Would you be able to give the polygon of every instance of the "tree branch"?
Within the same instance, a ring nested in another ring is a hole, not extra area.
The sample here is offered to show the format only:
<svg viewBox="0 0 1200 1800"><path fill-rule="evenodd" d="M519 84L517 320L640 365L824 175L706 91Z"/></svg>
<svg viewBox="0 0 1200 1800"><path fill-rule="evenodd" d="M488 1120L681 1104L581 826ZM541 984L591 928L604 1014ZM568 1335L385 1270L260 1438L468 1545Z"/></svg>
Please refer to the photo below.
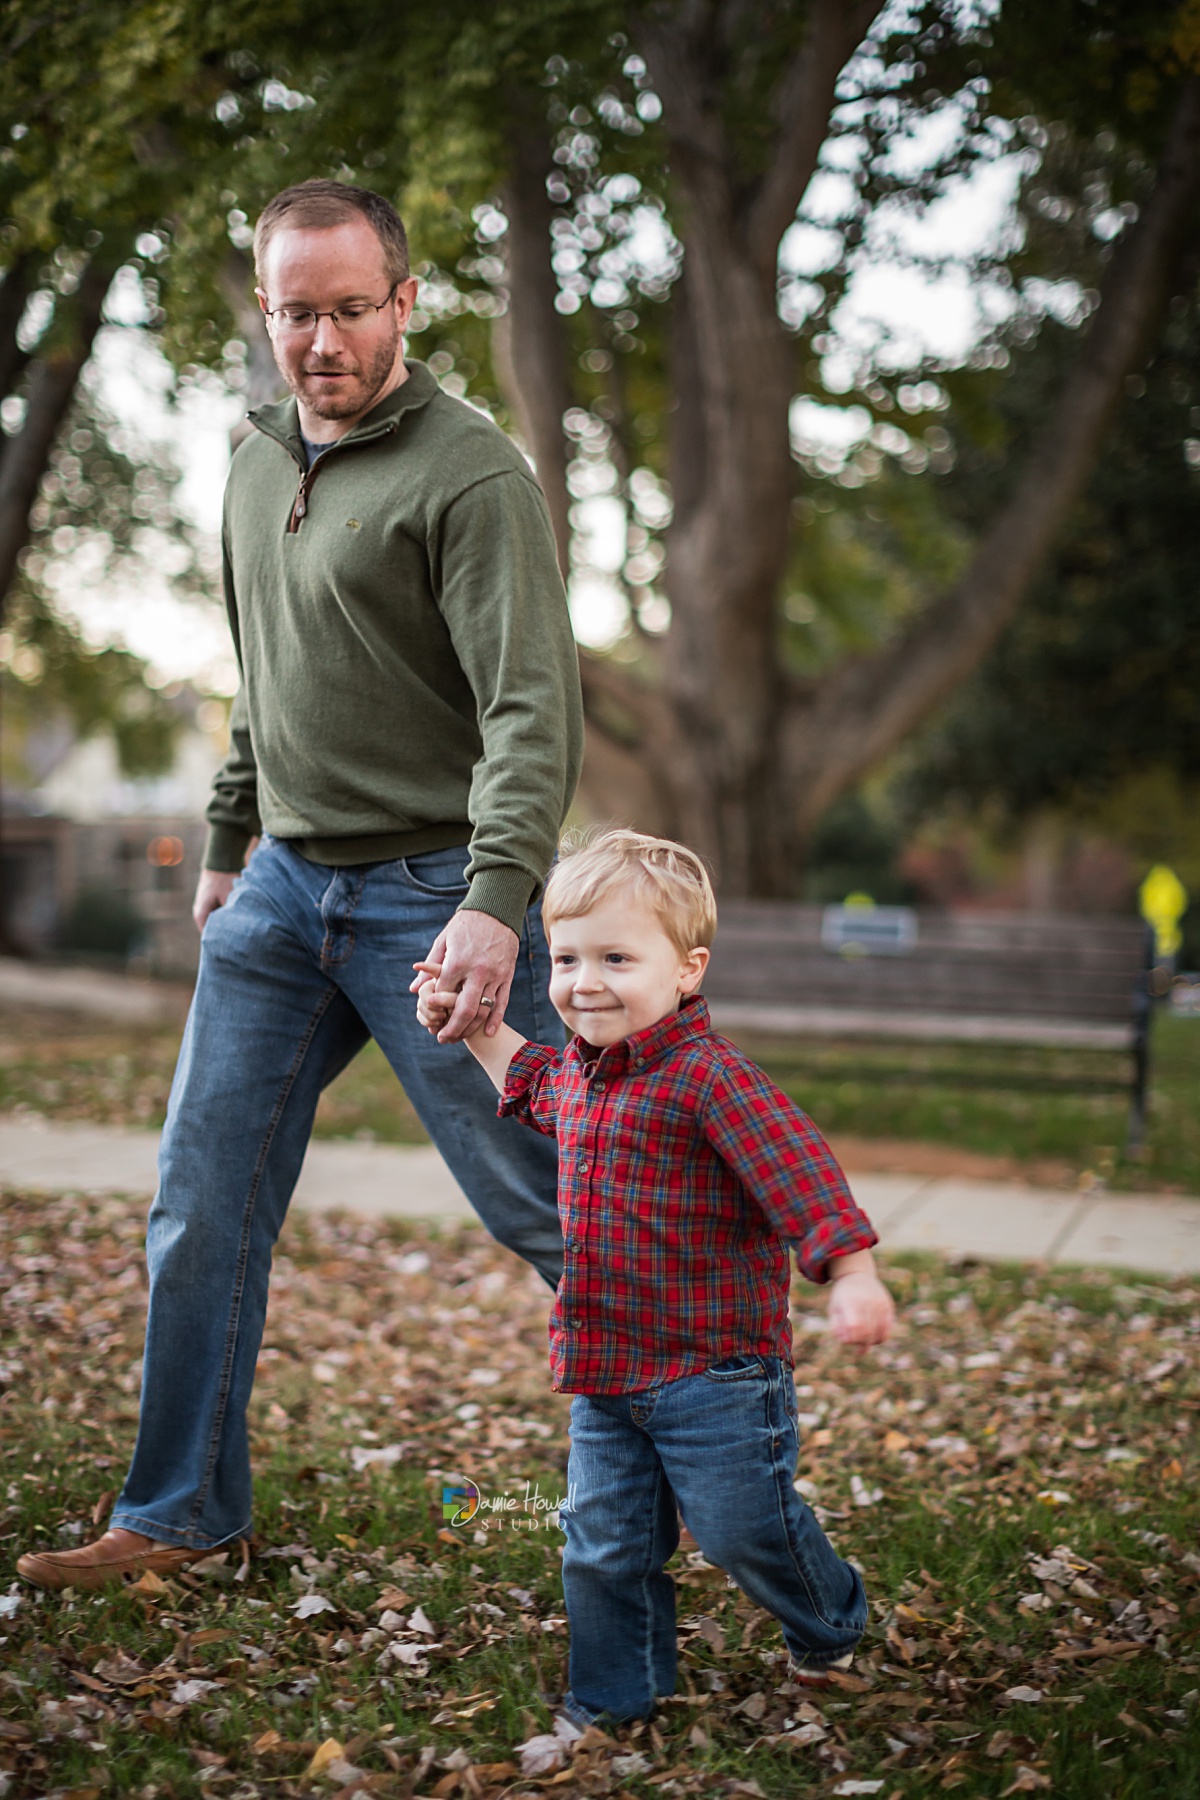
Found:
<svg viewBox="0 0 1200 1800"><path fill-rule="evenodd" d="M838 76L883 7L880 0L811 0L808 32L777 90L775 108L779 131L774 155L751 204L746 229L748 250L763 279L774 285L780 240L789 228L813 174L828 130Z"/></svg>
<svg viewBox="0 0 1200 1800"><path fill-rule="evenodd" d="M28 536L29 516L57 434L71 403L80 374L87 361L102 318L103 302L112 278L112 269L93 262L84 268L71 312L72 331L69 341L52 345L36 360L29 385L25 422L20 432L9 442L0 470L0 604L1 608Z"/></svg>
<svg viewBox="0 0 1200 1800"><path fill-rule="evenodd" d="M654 694L608 658L580 650L580 674L588 732L580 791L586 808L596 820L627 824L661 835L678 835L678 823L667 780L670 750L663 740L668 717Z"/></svg>
<svg viewBox="0 0 1200 1800"><path fill-rule="evenodd" d="M646 747L655 700L651 691L642 686L631 672L622 668L608 657L581 648L579 654L581 684L585 713L612 741L634 751L640 751Z"/></svg>
<svg viewBox="0 0 1200 1800"><path fill-rule="evenodd" d="M276 365L264 317L253 292L254 284L253 267L246 253L231 246L220 268L219 282L247 350L245 399L248 410L270 403L277 399L284 384ZM234 449L255 429L243 418L233 426L229 436Z"/></svg>
<svg viewBox="0 0 1200 1800"><path fill-rule="evenodd" d="M978 663L1015 612L1092 473L1110 417L1121 397L1125 378L1139 366L1172 293L1180 256L1193 225L1200 186L1200 79L1191 77L1180 96L1152 194L1140 217L1117 246L1102 286L1101 302L1053 411L1052 421L1034 444L1023 474L955 586L895 642L874 655L851 660L818 685L812 705L793 710L786 727L789 779L809 820L894 746Z"/></svg>

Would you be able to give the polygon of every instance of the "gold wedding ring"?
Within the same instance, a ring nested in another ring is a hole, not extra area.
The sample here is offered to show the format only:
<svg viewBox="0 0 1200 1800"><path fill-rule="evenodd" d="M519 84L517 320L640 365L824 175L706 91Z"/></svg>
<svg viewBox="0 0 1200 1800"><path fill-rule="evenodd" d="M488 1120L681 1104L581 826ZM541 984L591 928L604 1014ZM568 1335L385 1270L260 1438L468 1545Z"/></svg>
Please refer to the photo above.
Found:
<svg viewBox="0 0 1200 1800"><path fill-rule="evenodd" d="M496 1003L494 998L481 997L478 1004L483 1007L493 1007Z"/></svg>

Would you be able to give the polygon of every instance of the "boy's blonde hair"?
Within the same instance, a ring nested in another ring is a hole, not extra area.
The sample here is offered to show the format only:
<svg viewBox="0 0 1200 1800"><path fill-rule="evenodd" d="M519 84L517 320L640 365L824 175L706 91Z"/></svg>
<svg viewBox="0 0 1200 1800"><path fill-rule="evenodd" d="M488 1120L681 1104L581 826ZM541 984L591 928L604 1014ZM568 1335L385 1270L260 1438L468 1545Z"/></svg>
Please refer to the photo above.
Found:
<svg viewBox="0 0 1200 1800"><path fill-rule="evenodd" d="M560 858L549 875L541 905L547 928L562 920L586 916L612 889L625 889L655 912L667 936L683 956L697 946L709 947L716 931L716 902L707 870L698 855L679 843L625 829L609 829L595 835L567 836L560 847Z"/></svg>

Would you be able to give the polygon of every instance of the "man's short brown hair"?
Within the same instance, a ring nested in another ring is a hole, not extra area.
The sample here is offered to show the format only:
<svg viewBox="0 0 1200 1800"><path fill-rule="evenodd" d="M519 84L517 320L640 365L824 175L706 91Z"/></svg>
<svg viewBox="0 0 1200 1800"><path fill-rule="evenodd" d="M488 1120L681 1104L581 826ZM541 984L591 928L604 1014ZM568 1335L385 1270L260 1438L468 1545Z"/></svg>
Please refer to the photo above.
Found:
<svg viewBox="0 0 1200 1800"><path fill-rule="evenodd" d="M256 274L261 283L266 248L273 234L281 228L324 229L335 227L357 216L365 217L380 239L386 272L393 286L407 279L410 273L406 230L399 213L385 198L368 189L330 179L316 178L283 189L268 202L257 221L253 243Z"/></svg>

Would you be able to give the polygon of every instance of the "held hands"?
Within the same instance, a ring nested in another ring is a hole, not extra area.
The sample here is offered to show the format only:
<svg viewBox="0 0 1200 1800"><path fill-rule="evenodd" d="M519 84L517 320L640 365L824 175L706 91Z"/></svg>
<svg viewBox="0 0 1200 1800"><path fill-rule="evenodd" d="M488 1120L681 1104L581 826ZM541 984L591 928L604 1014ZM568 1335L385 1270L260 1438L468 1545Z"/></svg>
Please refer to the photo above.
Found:
<svg viewBox="0 0 1200 1800"><path fill-rule="evenodd" d="M840 1343L865 1348L882 1343L891 1334L895 1320L895 1308L890 1294L878 1277L869 1250L833 1261L830 1272L832 1291L829 1306L829 1326Z"/></svg>
<svg viewBox="0 0 1200 1800"><path fill-rule="evenodd" d="M460 1035L499 1093L504 1094L508 1069L513 1057L526 1041L508 1026L497 1020L493 1026L490 1019L491 1009L484 1007L460 1034L452 1030L453 1015L460 996L458 992L438 986L444 978L443 965L429 960L414 964L417 975L412 985L417 994L417 1017L419 1022L443 1043L455 1041Z"/></svg>
<svg viewBox="0 0 1200 1800"><path fill-rule="evenodd" d="M416 994L431 978L429 971L436 971L432 978L443 983L438 999L450 998L451 1010L435 1033L441 1043L460 1041L482 1028L489 1037L494 1037L503 1018L515 970L519 941L515 931L482 911L465 909L457 911L429 949L426 961L413 966L419 971L409 989Z"/></svg>
<svg viewBox="0 0 1200 1800"><path fill-rule="evenodd" d="M413 986L417 995L417 1021L438 1038L451 1017L459 996L455 992L438 989L438 982L442 972L442 965L430 962L418 962L413 965L418 974ZM481 1028L481 1022L474 1026L474 1031Z"/></svg>

